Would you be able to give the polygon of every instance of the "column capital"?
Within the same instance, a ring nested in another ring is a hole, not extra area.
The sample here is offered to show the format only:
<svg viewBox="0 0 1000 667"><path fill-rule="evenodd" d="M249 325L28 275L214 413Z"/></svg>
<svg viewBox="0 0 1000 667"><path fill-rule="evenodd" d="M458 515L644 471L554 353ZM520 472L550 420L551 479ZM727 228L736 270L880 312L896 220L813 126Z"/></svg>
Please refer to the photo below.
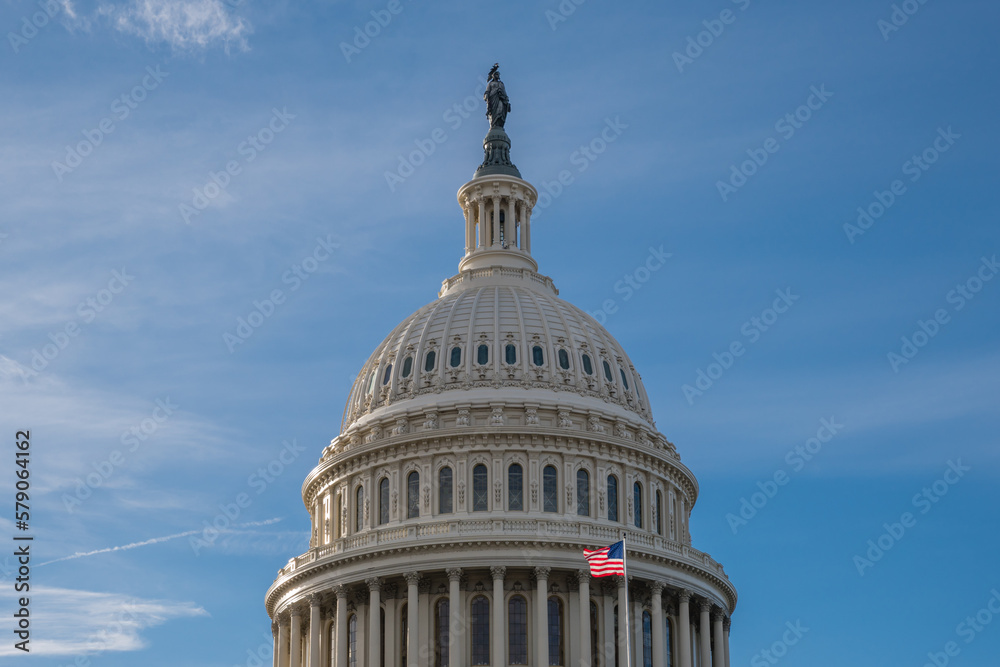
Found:
<svg viewBox="0 0 1000 667"><path fill-rule="evenodd" d="M409 571L403 575L409 585L416 585L420 582L421 577L420 573L415 571Z"/></svg>
<svg viewBox="0 0 1000 667"><path fill-rule="evenodd" d="M338 599L347 599L348 595L348 590L346 586L342 584L340 584L333 587L332 591Z"/></svg>
<svg viewBox="0 0 1000 667"><path fill-rule="evenodd" d="M505 577L507 567L503 566L491 566L490 570L492 577L495 581L498 580L503 581Z"/></svg>
<svg viewBox="0 0 1000 667"><path fill-rule="evenodd" d="M665 586L665 582L653 580L655 581L650 582L649 586L651 593L654 597L656 596L660 596Z"/></svg>
<svg viewBox="0 0 1000 667"><path fill-rule="evenodd" d="M290 622L290 617L285 613L281 613L278 617L277 622L280 627L288 627Z"/></svg>
<svg viewBox="0 0 1000 667"><path fill-rule="evenodd" d="M456 582L460 580L464 571L460 568L448 568L446 571L447 577L448 575L449 582Z"/></svg>
<svg viewBox="0 0 1000 667"><path fill-rule="evenodd" d="M699 608L702 613L711 612L713 605L711 601L706 599L702 599L699 604Z"/></svg>
<svg viewBox="0 0 1000 667"><path fill-rule="evenodd" d="M729 632L731 625L731 617L727 615L723 619L723 627L726 632Z"/></svg>
<svg viewBox="0 0 1000 667"><path fill-rule="evenodd" d="M582 584L585 582L590 583L591 574L589 568L581 568L575 573L578 584Z"/></svg>
<svg viewBox="0 0 1000 667"><path fill-rule="evenodd" d="M621 589L626 587L627 583L626 577L622 575L612 575L613 581L617 588Z"/></svg>
<svg viewBox="0 0 1000 667"><path fill-rule="evenodd" d="M366 585L367 585L370 592L380 593L382 584L381 579L377 577L370 577L365 580Z"/></svg>
<svg viewBox="0 0 1000 667"><path fill-rule="evenodd" d="M715 607L712 612L712 616L713 622L721 622L725 617L725 613L723 609L719 607Z"/></svg>
<svg viewBox="0 0 1000 667"><path fill-rule="evenodd" d="M322 597L319 593L314 593L309 596L308 600L311 608L316 607L320 607L322 603Z"/></svg>
<svg viewBox="0 0 1000 667"><path fill-rule="evenodd" d="M536 579L547 579L551 571L551 567L535 567L534 572Z"/></svg>
<svg viewBox="0 0 1000 667"><path fill-rule="evenodd" d="M677 593L679 603L689 603L691 599L692 595L692 591L688 589L682 589Z"/></svg>
<svg viewBox="0 0 1000 667"><path fill-rule="evenodd" d="M291 617L293 618L297 617L301 617L303 609L297 605L291 607L289 611Z"/></svg>

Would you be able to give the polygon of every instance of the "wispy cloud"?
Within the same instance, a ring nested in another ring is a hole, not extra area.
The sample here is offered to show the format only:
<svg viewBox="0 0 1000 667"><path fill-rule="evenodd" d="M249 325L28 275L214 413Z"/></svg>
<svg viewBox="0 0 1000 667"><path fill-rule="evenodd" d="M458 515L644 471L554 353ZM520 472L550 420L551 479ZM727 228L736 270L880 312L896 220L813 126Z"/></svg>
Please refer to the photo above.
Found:
<svg viewBox="0 0 1000 667"><path fill-rule="evenodd" d="M149 43L167 43L176 51L187 51L200 50L221 43L228 54L231 47L243 51L248 50L247 36L252 33L252 26L246 19L231 15L221 0L133 0L125 7L101 6L101 12L110 16L119 31L141 37Z"/></svg>
<svg viewBox="0 0 1000 667"><path fill-rule="evenodd" d="M169 541L201 533L204 529L197 529L137 542L85 552L78 552L68 556L40 563L35 567L40 567L49 564L107 553L124 551ZM249 522L235 525L234 528L220 530L219 533L228 534L237 534L244 531L240 529L269 525L279 522L282 518L274 518L257 522Z"/></svg>
<svg viewBox="0 0 1000 667"><path fill-rule="evenodd" d="M137 651L147 646L141 631L178 618L209 616L205 609L191 602L143 599L119 594L37 586L33 586L31 601L34 632L31 645L32 655L64 656L69 655L93 655L108 652ZM0 595L5 608L13 608L16 595L12 587L4 587ZM21 654L10 642L5 642L0 648L0 656Z"/></svg>

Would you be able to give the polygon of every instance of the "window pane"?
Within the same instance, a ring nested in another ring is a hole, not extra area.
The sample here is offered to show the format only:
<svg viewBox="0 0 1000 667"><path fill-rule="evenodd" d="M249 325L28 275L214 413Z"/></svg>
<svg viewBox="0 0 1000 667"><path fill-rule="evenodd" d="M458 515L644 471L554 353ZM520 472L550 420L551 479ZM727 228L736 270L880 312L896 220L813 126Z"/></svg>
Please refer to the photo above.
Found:
<svg viewBox="0 0 1000 667"><path fill-rule="evenodd" d="M439 512L443 514L452 513L453 509L452 503L453 493L453 477L451 467L444 467L439 473Z"/></svg>
<svg viewBox="0 0 1000 667"><path fill-rule="evenodd" d="M382 384L384 385L388 384L388 383L391 378L392 364L388 364L385 369L383 377L383 381Z"/></svg>
<svg viewBox="0 0 1000 667"><path fill-rule="evenodd" d="M634 485L634 523L637 528L643 528L643 523L642 516L643 512L642 497L642 488L639 482L635 482Z"/></svg>
<svg viewBox="0 0 1000 667"><path fill-rule="evenodd" d="M642 655L643 667L652 667L652 658L651 654L652 648L652 638L651 617L649 611L644 611L642 615Z"/></svg>
<svg viewBox="0 0 1000 667"><path fill-rule="evenodd" d="M558 507L557 472L555 466L545 466L543 473L543 511L548 512L558 512Z"/></svg>
<svg viewBox="0 0 1000 667"><path fill-rule="evenodd" d="M435 649L436 659L435 663L436 667L449 667L449 640L450 604L448 598L443 598L437 602L437 612L435 616L435 621L437 626L435 634Z"/></svg>
<svg viewBox="0 0 1000 667"><path fill-rule="evenodd" d="M608 510L608 519L614 521L618 521L618 496L617 479L613 476L609 475L607 480Z"/></svg>
<svg viewBox="0 0 1000 667"><path fill-rule="evenodd" d="M510 599L509 606L508 628L509 638L509 665L528 665L527 628L527 603L524 597L516 596Z"/></svg>
<svg viewBox="0 0 1000 667"><path fill-rule="evenodd" d="M383 478L379 484L379 523L382 524L388 523L389 519L389 481L387 478Z"/></svg>
<svg viewBox="0 0 1000 667"><path fill-rule="evenodd" d="M472 665L489 665L490 658L489 653L490 646L489 639L489 602L487 598L481 595L473 599L471 606L471 629L472 651Z"/></svg>
<svg viewBox="0 0 1000 667"><path fill-rule="evenodd" d="M590 504L589 495L589 474L587 470L580 469L577 473L577 512L579 516L589 516L589 508Z"/></svg>
<svg viewBox="0 0 1000 667"><path fill-rule="evenodd" d="M625 373L623 369L621 367L619 368L622 381L625 389L628 390L629 388L629 384Z"/></svg>
<svg viewBox="0 0 1000 667"><path fill-rule="evenodd" d="M603 368L606 380L609 382L613 382L613 377L610 365L607 361L603 361Z"/></svg>
<svg viewBox="0 0 1000 667"><path fill-rule="evenodd" d="M543 351L540 346L534 346L532 349L532 353L533 361L534 365L539 366L543 365L544 361Z"/></svg>
<svg viewBox="0 0 1000 667"><path fill-rule="evenodd" d="M349 652L348 660L350 667L356 667L357 663L357 616L352 614L349 621L348 634L348 654Z"/></svg>
<svg viewBox="0 0 1000 667"><path fill-rule="evenodd" d="M489 348L486 344L482 344L478 346L477 355L477 363L481 365L487 364L489 359Z"/></svg>
<svg viewBox="0 0 1000 667"><path fill-rule="evenodd" d="M508 344L505 348L505 360L507 364L515 364L517 356L516 351L516 346L512 344Z"/></svg>
<svg viewBox="0 0 1000 667"><path fill-rule="evenodd" d="M521 464L512 464L508 470L508 510L515 511L521 511L524 509L523 502L523 470Z"/></svg>
<svg viewBox="0 0 1000 667"><path fill-rule="evenodd" d="M407 518L414 518L419 516L419 473L413 471L408 475L407 482Z"/></svg>
<svg viewBox="0 0 1000 667"><path fill-rule="evenodd" d="M568 353L563 349L559 349L558 354L559 366L563 369L569 369L569 358Z"/></svg>
<svg viewBox="0 0 1000 667"><path fill-rule="evenodd" d="M582 355L583 366L584 372L588 375L593 375L593 368L591 358L587 354Z"/></svg>
<svg viewBox="0 0 1000 667"><path fill-rule="evenodd" d="M451 349L450 362L451 367L457 367L461 364L461 360L462 352L461 347L456 346Z"/></svg>
<svg viewBox="0 0 1000 667"><path fill-rule="evenodd" d="M425 360L425 371L430 372L434 369L436 362L436 352L432 350L427 353Z"/></svg>
<svg viewBox="0 0 1000 667"><path fill-rule="evenodd" d="M666 635L665 647L666 667L672 667L672 642L670 618L666 615L664 615L665 627L665 637Z"/></svg>
<svg viewBox="0 0 1000 667"><path fill-rule="evenodd" d="M356 525L355 530L360 531L364 528L364 488L359 486L356 493Z"/></svg>
<svg viewBox="0 0 1000 667"><path fill-rule="evenodd" d="M402 377L406 378L410 376L412 369L412 357L407 356L404 360L402 368Z"/></svg>
<svg viewBox="0 0 1000 667"><path fill-rule="evenodd" d="M485 465L479 464L473 469L473 511L488 511L488 473Z"/></svg>
<svg viewBox="0 0 1000 667"><path fill-rule="evenodd" d="M548 627L549 665L560 667L564 665L562 645L562 633L561 616L562 606L560 600L554 597L550 597L548 601Z"/></svg>

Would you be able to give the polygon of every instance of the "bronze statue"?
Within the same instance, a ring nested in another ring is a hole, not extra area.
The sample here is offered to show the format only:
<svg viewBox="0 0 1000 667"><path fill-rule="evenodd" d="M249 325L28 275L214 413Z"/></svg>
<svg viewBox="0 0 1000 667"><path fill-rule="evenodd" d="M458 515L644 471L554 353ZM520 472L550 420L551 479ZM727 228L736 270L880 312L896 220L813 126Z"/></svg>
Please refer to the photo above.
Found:
<svg viewBox="0 0 1000 667"><path fill-rule="evenodd" d="M483 96L487 104L486 114L489 120L491 130L495 127L503 128L507 114L511 108L504 86L499 77L499 64L495 63L488 75L489 82Z"/></svg>

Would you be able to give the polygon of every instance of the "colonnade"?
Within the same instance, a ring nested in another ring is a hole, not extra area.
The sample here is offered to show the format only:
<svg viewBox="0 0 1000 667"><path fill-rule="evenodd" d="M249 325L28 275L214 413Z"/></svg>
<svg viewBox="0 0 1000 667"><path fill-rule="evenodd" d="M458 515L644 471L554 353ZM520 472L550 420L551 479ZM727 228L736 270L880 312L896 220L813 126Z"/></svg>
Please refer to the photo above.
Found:
<svg viewBox="0 0 1000 667"><path fill-rule="evenodd" d="M347 585L342 584L284 606L274 624L274 667L462 667L473 665L513 665L583 667L642 667L647 649L654 667L729 667L729 613L714 600L693 591L668 586L666 582L629 577L592 578L588 570L571 571L540 567L533 568L493 566L489 570L450 568L442 572L407 572L397 577L374 577ZM523 597L524 618L513 619L509 601L514 597ZM622 609L629 610L630 634L615 626ZM511 636L523 631L528 646L522 654ZM437 617L440 602L447 601L447 620ZM475 600L480 600L478 610L469 611ZM551 619L553 599L558 619ZM489 619L481 617L485 608ZM645 640L651 634L651 647Z"/></svg>

